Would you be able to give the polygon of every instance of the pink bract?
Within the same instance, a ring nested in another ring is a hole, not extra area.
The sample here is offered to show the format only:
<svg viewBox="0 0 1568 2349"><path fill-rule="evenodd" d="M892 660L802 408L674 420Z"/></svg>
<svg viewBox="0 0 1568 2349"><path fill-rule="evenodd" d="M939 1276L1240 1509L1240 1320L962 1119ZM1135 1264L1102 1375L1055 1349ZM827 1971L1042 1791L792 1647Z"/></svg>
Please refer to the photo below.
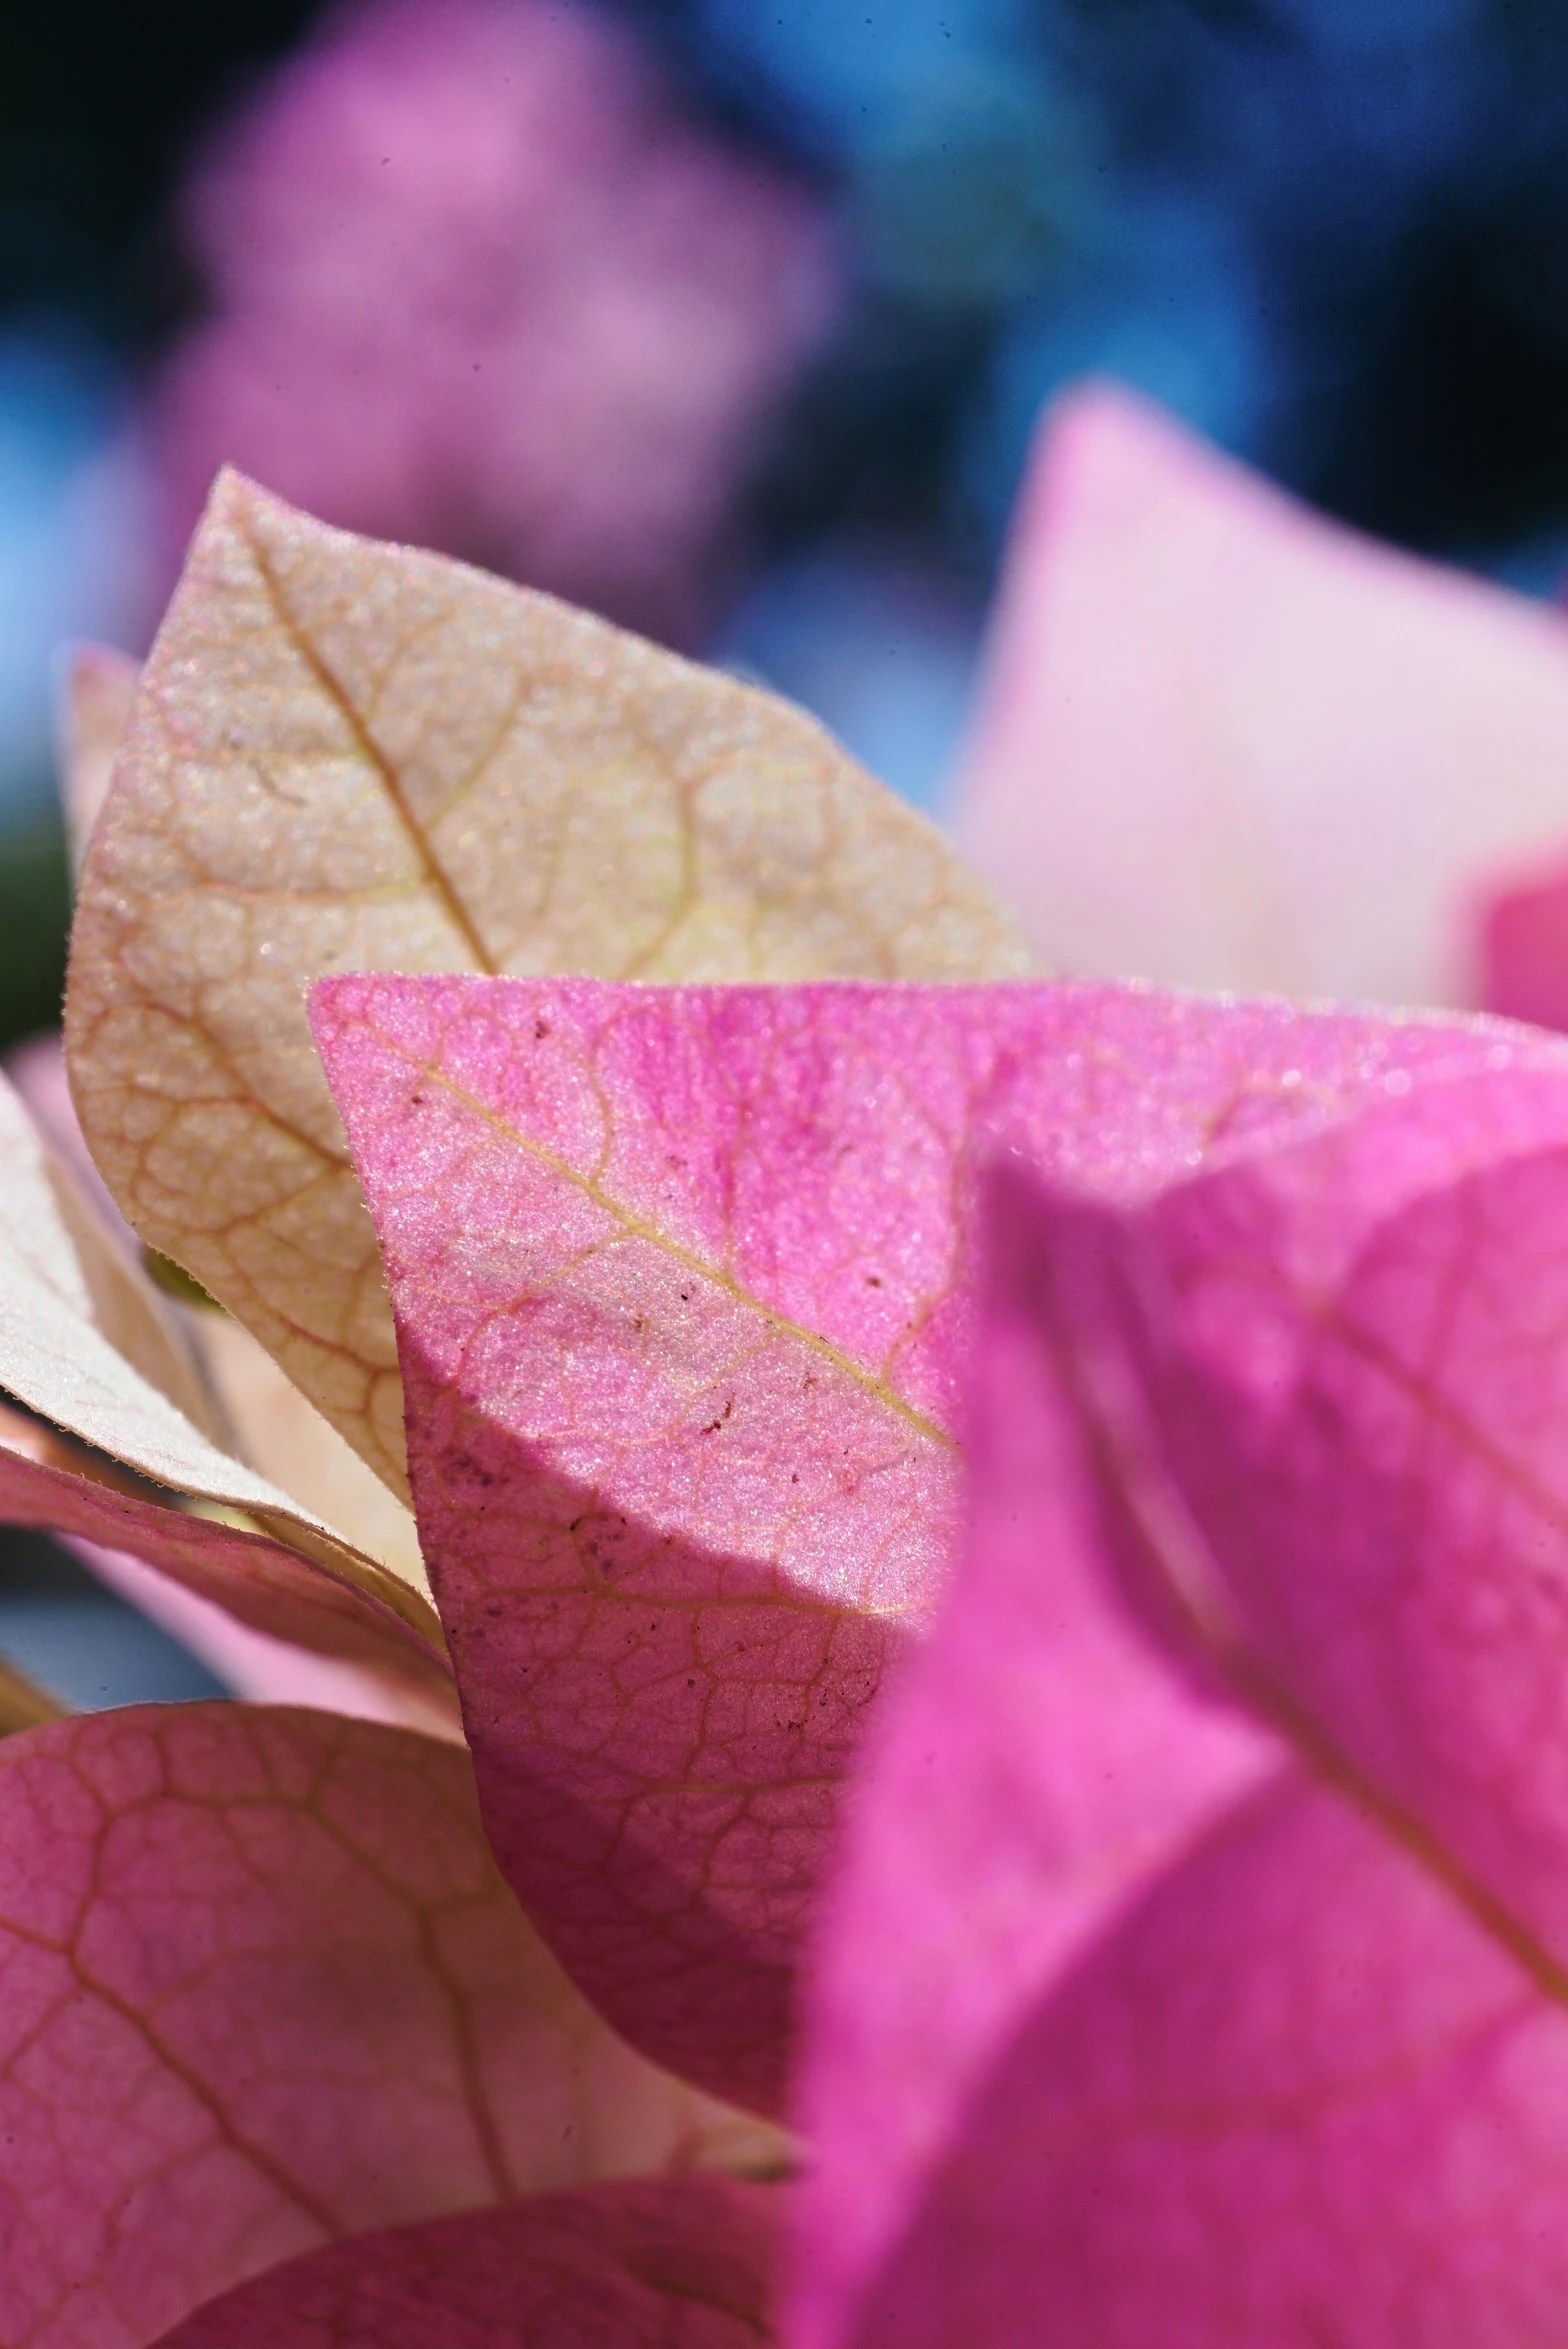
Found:
<svg viewBox="0 0 1568 2349"><path fill-rule="evenodd" d="M889 1663L930 1623L959 1521L958 1441L976 1301L962 1236L976 1167L1000 1149L1103 1202L1136 1200L1268 1136L1313 1129L1354 1104L1397 1100L1417 1076L1561 1067L1560 1049L1521 1032L1217 1004L1087 986L642 989L582 981L391 977L324 981L313 993L314 1024L381 1240L395 1307L422 1542L459 1680L488 1829L504 1872L573 1975L632 2041L707 2087L767 2109L782 2093L800 1953L867 1711Z"/></svg>
<svg viewBox="0 0 1568 2349"><path fill-rule="evenodd" d="M185 193L185 217L214 292L214 314L191 333L165 377L151 416L171 550L183 547L218 465L231 461L330 522L459 554L668 636L690 635L705 613L733 524L736 494L780 393L829 324L837 280L819 207L774 166L682 118L632 33L595 9L536 0L383 0L337 13L214 142Z"/></svg>
<svg viewBox="0 0 1568 2349"><path fill-rule="evenodd" d="M1019 2349L1051 2331L1107 2349L1388 2349L1515 2349L1556 2338L1568 2303L1568 2253L1555 2219L1568 2160L1568 1909L1563 1892L1568 1444L1560 1434L1564 1312L1555 1271L1568 1225L1568 1063L1427 1071L1286 1129L1241 1134L1204 1167L1156 1169L1122 1194L1008 1168L993 1187L967 1539L945 1610L880 1717L822 1935L800 2116L818 2156L804 2199L792 2339L803 2349L919 2349L963 2338Z"/></svg>
<svg viewBox="0 0 1568 2349"><path fill-rule="evenodd" d="M364 2342L378 2349L756 2349L766 2339L774 2221L769 2190L712 2180L633 2183L553 2196L346 2242L276 2269L209 2306L165 2338L158 2349L337 2349Z"/></svg>
<svg viewBox="0 0 1568 2349"><path fill-rule="evenodd" d="M40 2349L107 2349L148 2340L242 2277L340 2236L510 2197L539 2157L533 2134L561 2091L548 2066L558 2053L533 2004L529 1938L480 1835L466 1756L417 1736L316 1714L220 1704L134 1708L39 1728L0 1744L0 2338Z"/></svg>
<svg viewBox="0 0 1568 2349"><path fill-rule="evenodd" d="M957 778L957 831L975 863L1019 913L1044 965L1077 974L1382 1002L1479 1005L1527 1017L1568 1006L1562 948L1541 955L1568 868L1568 623L1560 612L1374 543L1313 515L1128 392L1089 385L1048 415L1017 511L980 702ZM1498 900L1521 901L1497 928Z"/></svg>

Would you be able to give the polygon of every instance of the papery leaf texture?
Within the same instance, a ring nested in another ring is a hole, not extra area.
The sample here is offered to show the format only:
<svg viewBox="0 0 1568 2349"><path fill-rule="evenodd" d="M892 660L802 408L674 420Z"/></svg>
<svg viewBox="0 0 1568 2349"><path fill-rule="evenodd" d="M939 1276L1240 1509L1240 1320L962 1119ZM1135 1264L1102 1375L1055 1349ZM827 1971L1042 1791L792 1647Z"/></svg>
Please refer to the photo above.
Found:
<svg viewBox="0 0 1568 2349"><path fill-rule="evenodd" d="M93 827L108 790L113 767L128 728L140 675L140 663L114 648L94 643L72 645L65 656L59 683L56 728L60 798L73 867L79 872Z"/></svg>
<svg viewBox="0 0 1568 2349"><path fill-rule="evenodd" d="M137 1553L262 1630L365 1662L382 1650L393 1671L444 1672L442 1637L428 1597L234 1456L211 1394L165 1303L38 1135L16 1093L0 1078L0 1386L42 1423L40 1437L20 1444L48 1473L6 1456L2 1482L12 1522L43 1523ZM61 1431L171 1493L244 1514L246 1525L274 1538L240 1541L171 1508L161 1495L114 1490L114 1472L83 1457Z"/></svg>
<svg viewBox="0 0 1568 2349"><path fill-rule="evenodd" d="M351 1529L354 1545L428 1597L428 1589L410 1512L312 1406L247 1330L225 1313L208 1311L189 1318L186 1334L247 1462L327 1525ZM59 712L59 767L62 808L78 868L127 733L141 672L139 664L106 646L74 646L65 666ZM57 1038L38 1038L14 1058L11 1072L36 1123L85 1189L119 1219L80 1131ZM137 1244L128 1224L119 1229L133 1250Z"/></svg>
<svg viewBox="0 0 1568 2349"><path fill-rule="evenodd" d="M37 1134L0 1102L0 1160L10 1157L20 1216L49 1254L55 1281L105 1301L107 1332L129 1342L141 1330L143 1357L226 1449L231 1443L287 1497L330 1525L352 1526L358 1557L390 1568L424 1600L418 1630L371 1589L337 1570L342 1553L328 1549L329 1568L241 1525L213 1536L206 1520L170 1507L160 1490L124 1477L44 1423L0 1412L0 1446L58 1472L43 1479L0 1460L0 1507L14 1522L53 1525L92 1572L201 1656L233 1692L259 1701L312 1704L451 1737L457 1712L410 1515L285 1378L252 1337L220 1310L187 1311L154 1291L141 1272L141 1248L97 1176L74 1116L58 1037L38 1037L7 1062ZM5 1715L13 1728L42 1717L36 1697L21 1689ZM105 1543L136 1542L141 1557Z"/></svg>
<svg viewBox="0 0 1568 2349"><path fill-rule="evenodd" d="M199 2312L165 2338L158 2349L334 2349L373 2342L376 2349L757 2349L768 2340L777 2190L712 2179L617 2184L550 2196L343 2242L273 2270Z"/></svg>
<svg viewBox="0 0 1568 2349"><path fill-rule="evenodd" d="M1016 514L982 690L955 781L959 843L1017 910L1046 966L1079 974L1389 1002L1481 1005L1524 1015L1532 1003L1498 991L1485 932L1493 899L1568 868L1568 620L1528 599L1367 541L1307 511L1129 392L1093 385L1070 395L1046 417Z"/></svg>
<svg viewBox="0 0 1568 2349"><path fill-rule="evenodd" d="M4 1074L20 1097L37 1132L52 1157L62 1165L94 1210L100 1232L131 1260L146 1263L141 1243L120 1215L89 1154L72 1103L61 1035L48 1030L32 1037L5 1056Z"/></svg>
<svg viewBox="0 0 1568 2349"><path fill-rule="evenodd" d="M530 1931L496 1873L479 1826L465 1755L408 1733L306 1712L206 1704L133 1708L34 1730L0 1744L0 2339L32 2349L137 2349L246 2276L340 2238L618 2174L735 2158L756 2132L635 2059L591 2014Z"/></svg>
<svg viewBox="0 0 1568 2349"><path fill-rule="evenodd" d="M792 2339L803 2349L914 2349L965 2338L1017 2349L1042 2337L1178 2349L1387 2349L1536 2349L1568 2323L1568 2252L1555 2218L1568 2165L1568 1984L1561 1915L1562 1505L1552 1499L1551 1127L1567 1135L1568 1068L1529 1060L1505 1070L1429 1071L1297 1133L1254 1131L1200 1170L1162 1169L1121 1201L1010 1169L993 1190L992 1271L973 1398L969 1522L944 1616L881 1713L822 1930L799 2115L817 2150L802 2209Z"/></svg>
<svg viewBox="0 0 1568 2349"><path fill-rule="evenodd" d="M379 1231L396 1306L420 1533L459 1683L488 1829L503 1869L569 1969L634 2043L714 2090L771 2110L783 2090L799 1957L846 1776L887 1663L929 1619L957 1528L959 1402L975 1307L961 1236L972 1164L1000 1147L1110 1198L1139 1193L1251 1132L1320 1121L1337 1103L1400 1088L1421 1068L1562 1067L1561 1046L1483 1023L1390 1022L1091 987L625 988L588 981L366 977L319 984L312 1017Z"/></svg>
<svg viewBox="0 0 1568 2349"><path fill-rule="evenodd" d="M226 1431L173 1318L150 1284L105 1231L95 1207L39 1133L17 1092L0 1078L0 1249L4 1249L4 1320L0 1324L0 1381L17 1399L137 1468L153 1473L169 1466L183 1445L194 1458L221 1445ZM125 1377L104 1366L111 1354ZM190 1434L170 1432L177 1419ZM221 1483L228 1470L211 1470Z"/></svg>
<svg viewBox="0 0 1568 2349"><path fill-rule="evenodd" d="M428 1601L429 1589L412 1514L302 1393L253 1335L225 1311L197 1308L186 1316L193 1343L248 1462L293 1500L334 1528L352 1529L354 1546Z"/></svg>
<svg viewBox="0 0 1568 2349"><path fill-rule="evenodd" d="M411 1514L304 1398L257 1341L225 1312L154 1296L151 1307L181 1337L198 1373L196 1407L209 1412L216 1403L218 1432L245 1461L312 1516L352 1538L352 1547L388 1569L428 1601L429 1593ZM10 1057L7 1069L38 1132L86 1200L91 1247L101 1256L105 1247L138 1265L145 1252L101 1182L76 1119L58 1036L38 1036ZM145 1280L130 1283L139 1297L152 1296Z"/></svg>
<svg viewBox="0 0 1568 2349"><path fill-rule="evenodd" d="M622 978L793 978L836 973L931 979L1012 975L1027 963L1015 931L937 832L856 766L812 720L778 700L693 666L555 602L442 559L329 531L231 474L221 477L153 651L81 882L65 1030L76 1099L93 1156L130 1223L243 1321L395 1492L406 1493L395 1344L374 1243L309 1039L300 982L339 969L594 971Z"/></svg>

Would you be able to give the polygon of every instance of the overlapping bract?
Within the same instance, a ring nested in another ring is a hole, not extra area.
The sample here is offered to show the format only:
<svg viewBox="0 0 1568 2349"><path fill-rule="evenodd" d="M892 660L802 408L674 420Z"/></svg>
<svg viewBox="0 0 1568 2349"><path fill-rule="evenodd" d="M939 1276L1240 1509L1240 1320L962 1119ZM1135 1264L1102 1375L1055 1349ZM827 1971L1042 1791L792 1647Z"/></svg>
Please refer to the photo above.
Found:
<svg viewBox="0 0 1568 2349"><path fill-rule="evenodd" d="M1005 973L1025 960L1014 933L943 844L798 714L554 606L437 562L341 538L232 482L222 493L146 674L103 655L77 659L66 736L67 804L77 838L92 831L73 950L72 1077L109 1191L151 1242L222 1290L224 1261L268 1304L257 1317L288 1368L301 1368L292 1304L331 1404L394 1486L402 1409L374 1251L304 1024L300 983L343 960L486 967L493 957L650 971ZM52 1156L9 1094L1 1104L8 1258L0 1370L35 1418L10 1420L0 1509L71 1534L106 1572L167 1577L147 1590L182 1592L246 1625L370 1671L353 1707L435 1719L450 1680L410 1521L388 1493L370 1513L329 1428L225 1316L171 1309L146 1278L134 1238L68 1170L80 1140L46 1051L25 1064ZM663 2158L645 2117L682 2113L678 2157L750 2168L778 2163L779 2140L618 2050L624 2111L607 2140L574 2146L564 2174L594 2175ZM540 2096L566 2092L587 2059L567 2041L619 2046L554 1974L518 1984L522 2006L546 2009L559 2044L541 2063ZM429 723L435 702L472 718L487 739L455 743ZM84 2299L95 2251L62 2250L62 2288ZM102 807L115 734L134 695L129 744ZM11 1728L48 1707L7 1682ZM81 2337L121 2343L106 2304ZM214 2256L186 2293L222 2283L220 2227ZM65 1845L35 1870L44 1892L71 1857ZM624 885L606 888L606 843L625 861ZM549 2159L549 2111L536 2102L537 2157ZM127 1886L159 1898L145 1856ZM397 1788L376 1803L397 1835ZM287 1647L268 1679L288 1685Z"/></svg>
<svg viewBox="0 0 1568 2349"><path fill-rule="evenodd" d="M139 1557L179 1589L223 1610L239 1625L304 1651L365 1668L389 1693L403 1693L418 1720L427 1707L437 1716L450 1711L450 1681L442 1654L393 1609L353 1580L240 1520L233 1523L183 1510L38 1424L0 1406L0 1522L49 1530Z"/></svg>
<svg viewBox="0 0 1568 2349"><path fill-rule="evenodd" d="M176 1581L229 1609L242 1623L310 1649L370 1667L386 1680L415 1685L425 1706L450 1686L440 1628L428 1599L342 1533L236 1457L222 1411L176 1318L63 1161L44 1144L17 1095L0 1079L0 1380L32 1420L8 1412L0 1426L0 1518L45 1526L139 1553ZM184 1498L212 1504L235 1522L220 1522L176 1506Z"/></svg>
<svg viewBox="0 0 1568 2349"><path fill-rule="evenodd" d="M1568 1219L1568 1095L1561 1063L1417 1075L1407 1089L1237 1141L1206 1169L1155 1168L1122 1198L1010 1169L994 1195L968 1534L945 1609L874 1734L822 1950L801 2119L815 2143L794 2292L799 2349L914 2349L965 2337L1018 2349L1042 2337L1181 2349L1529 2345L1555 2338L1568 2311L1568 2264L1553 2220L1568 2162L1568 1980L1563 1941L1564 1446L1553 1402L1568 1338L1552 1275Z"/></svg>
<svg viewBox="0 0 1568 2349"><path fill-rule="evenodd" d="M853 763L804 714L553 603L441 559L323 529L232 475L221 479L144 675L126 745L89 851L74 934L65 1026L75 1097L92 1154L129 1222L244 1322L394 1491L404 1491L401 1391L377 1255L303 1016L302 983L332 969L585 970L630 977L999 976L1025 965L1015 933L939 836Z"/></svg>
<svg viewBox="0 0 1568 2349"><path fill-rule="evenodd" d="M1548 1278L1568 1209L1568 1055L1552 1040L1483 1024L1399 1023L1101 988L631 989L589 982L365 977L325 985L315 1015L383 1236L401 1326L416 1493L502 1863L573 1970L634 2036L758 2103L768 2084L751 2065L817 1905L833 1790L859 1726L842 1702L791 1838L723 1837L750 1800L786 1795L835 1660L792 1685L788 1642L762 1618L926 1626L872 1730L846 1853L817 1936L801 2119L813 2141L788 2335L802 2349L1038 2341L1043 2309L1066 2338L1226 2349L1404 2340L1536 2349L1568 2308L1554 2209L1568 2155L1568 1977L1560 1953L1560 1534L1553 1378L1564 1318ZM192 2322L222 2326L418 2321L452 2237L314 2255ZM969 1439L969 1493L954 1580L927 1522L958 1522L957 1477L898 1490L933 1433ZM594 2244L589 2305L619 2323L618 2238L585 2201L561 2206L574 2244ZM963 1237L978 1198L989 1214L984 1288Z"/></svg>
<svg viewBox="0 0 1568 2349"><path fill-rule="evenodd" d="M634 985L478 971L559 962L639 978L951 978L1016 970L1018 949L961 869L798 720L599 628L448 567L334 537L231 483L162 642L87 871L72 1023L82 1100L116 1192L152 1239L231 1294L393 1482L402 1409L424 1544L499 1864L572 1977L633 2042L685 2076L761 2110L779 2105L802 1997L809 2029L798 2111L815 2144L789 2316L797 2349L1068 2339L1178 2349L1540 2348L1568 2316L1556 2209L1568 2160L1562 1680L1568 1454L1557 1438L1568 1310L1568 1058L1548 1039L1483 1024L1389 1021L1095 986ZM280 1573L301 1610L419 1635L418 1595L233 1461L160 1307L17 1128L13 1289L53 1334L7 1486L12 1507L170 1560L242 1614ZM737 2293L698 2285L705 2196L639 2186L312 2251L191 2319L190 2343L363 2328L494 2322L487 2278L551 2322L718 2343L765 2322L752 2259ZM315 993L316 1028L381 1234L402 1350L394 1366L367 1223L295 997L321 968L411 958L426 974L333 977ZM655 2139L564 2175L667 2158L679 2088L619 2048L560 1981L561 2013L639 2081ZM122 1907L156 1904L137 1962L185 1948L163 1888L171 1848L134 1831ZM216 1528L63 1448L64 1429L191 1494L214 1490L256 1522ZM275 1942L286 1975L340 1930L331 1890ZM382 1791L369 1808L403 1868L420 1850L420 1800ZM702 2107L705 2159L770 2159L739 2116ZM28 1895L69 1904L74 1844L44 1838ZM11 1785L108 1724L15 1740ZM1427 954L1457 833L1412 896ZM404 1737L415 1782L465 1761ZM426 2190L343 2225L427 2218ZM254 1751L283 1717L227 1717ZM206 1974L169 2011L199 2029Z"/></svg>
<svg viewBox="0 0 1568 2349"><path fill-rule="evenodd" d="M159 2349L332 2349L372 2341L377 2349L621 2349L756 2349L767 2337L774 2259L777 2190L690 2179L616 2186L552 2196L347 2242L276 2269L203 2310L159 2343Z"/></svg>
<svg viewBox="0 0 1568 2349"><path fill-rule="evenodd" d="M1432 1072L1562 1064L1559 1047L1518 1034L1059 986L640 990L585 982L391 978L325 981L314 996L315 1025L379 1230L398 1317L420 1525L464 1703L489 1831L504 1870L575 1975L637 2044L720 2092L769 2109L785 2077L800 1951L867 1711L891 1659L930 1618L957 1526L961 1392L973 1340L973 1290L962 1242L973 1168L999 1149L1116 1200L1179 1173L1248 1132L1288 1130Z"/></svg>
<svg viewBox="0 0 1568 2349"><path fill-rule="evenodd" d="M41 2349L103 2349L151 2338L248 2274L336 2238L622 2171L697 2166L746 2152L744 2126L640 2063L590 2015L527 1927L492 1866L462 1753L404 1732L284 1709L202 1705L140 1708L34 1730L0 1745L0 2336Z"/></svg>
<svg viewBox="0 0 1568 2349"><path fill-rule="evenodd" d="M232 478L219 492L147 671L93 648L73 659L61 733L65 799L79 853L95 831L72 947L71 1074L101 1166L93 1167L45 1047L18 1070L55 1152L46 1171L21 1109L2 1100L6 1230L52 1234L48 1280L70 1306L12 1279L0 1371L27 1407L163 1488L107 1496L69 1446L45 1445L54 1480L8 1469L15 1514L138 1552L254 1629L382 1668L367 1709L409 1708L380 1683L420 1679L419 1720L450 1685L411 1516L401 1501L401 1397L376 1250L304 1021L303 983L344 961L414 968L516 960L596 967L790 974L842 968L977 974L1019 967L1018 940L943 843L798 713L553 604L443 562L328 532ZM278 1361L225 1314L172 1315L141 1272L131 1231L104 1222L100 1171L142 1237L250 1314ZM185 1515L165 1522L163 1492L245 1514L238 1544ZM128 716L133 720L103 824L108 769ZM329 1423L335 1416L381 1475L372 1475Z"/></svg>

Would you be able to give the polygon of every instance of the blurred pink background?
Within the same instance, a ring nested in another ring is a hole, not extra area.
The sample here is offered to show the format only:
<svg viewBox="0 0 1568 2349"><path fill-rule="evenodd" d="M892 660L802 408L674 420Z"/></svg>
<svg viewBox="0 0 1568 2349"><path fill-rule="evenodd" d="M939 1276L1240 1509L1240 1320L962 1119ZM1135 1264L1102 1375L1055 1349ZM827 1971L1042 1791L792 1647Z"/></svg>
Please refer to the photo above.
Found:
<svg viewBox="0 0 1568 2349"><path fill-rule="evenodd" d="M737 495L780 398L833 321L840 286L825 216L801 184L686 120L648 55L612 21L530 0L370 0L341 10L214 135L183 192L184 224L209 282L213 310L176 349L153 393L150 426L164 559L177 560L218 463L230 461L323 518L377 535L435 546L576 600L667 640L694 642L708 623L735 544Z"/></svg>

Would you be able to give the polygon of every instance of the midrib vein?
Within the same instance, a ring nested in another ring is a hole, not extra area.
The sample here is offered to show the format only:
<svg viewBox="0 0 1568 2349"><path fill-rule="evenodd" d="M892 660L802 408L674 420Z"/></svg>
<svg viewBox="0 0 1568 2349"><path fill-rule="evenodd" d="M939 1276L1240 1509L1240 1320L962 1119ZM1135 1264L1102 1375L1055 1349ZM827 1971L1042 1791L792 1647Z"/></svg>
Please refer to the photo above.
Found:
<svg viewBox="0 0 1568 2349"><path fill-rule="evenodd" d="M266 548L256 538L246 535L279 627L348 728L358 753L377 777L418 858L427 883L463 941L479 973L497 975L498 967L488 952L466 908L436 856L428 836L409 804L396 770L376 744L354 704L292 614Z"/></svg>
<svg viewBox="0 0 1568 2349"><path fill-rule="evenodd" d="M926 1440L950 1455L958 1454L955 1439L934 1420L905 1401L886 1381L877 1377L841 1347L765 1303L735 1280L733 1275L675 1239L610 1195L599 1182L509 1123L440 1069L418 1061L386 1034L376 1030L379 1041L425 1080L438 1086L501 1139L545 1167L597 1205L626 1236L642 1240L715 1287L776 1332L811 1351Z"/></svg>
<svg viewBox="0 0 1568 2349"><path fill-rule="evenodd" d="M1370 1368L1381 1374L1418 1412L1506 1486L1512 1494L1558 1530L1568 1530L1568 1511L1562 1498L1537 1480L1523 1463L1509 1455L1457 1407L1448 1402L1386 1347L1372 1331L1349 1321L1337 1320L1324 1324L1325 1330Z"/></svg>
<svg viewBox="0 0 1568 2349"><path fill-rule="evenodd" d="M1443 1887L1484 1933L1507 1953L1543 1998L1568 2009L1568 1966L1558 1960L1530 1926L1470 1871L1398 1796L1387 1793L1311 1716L1259 1655L1242 1611L1235 1601L1208 1537L1145 1423L1147 1406L1140 1392L1135 1399L1119 1379L1106 1377L1093 1349L1075 1340L1065 1319L1058 1325L1056 1353L1105 1472L1114 1478L1173 1609L1244 1711L1277 1736L1295 1757Z"/></svg>

